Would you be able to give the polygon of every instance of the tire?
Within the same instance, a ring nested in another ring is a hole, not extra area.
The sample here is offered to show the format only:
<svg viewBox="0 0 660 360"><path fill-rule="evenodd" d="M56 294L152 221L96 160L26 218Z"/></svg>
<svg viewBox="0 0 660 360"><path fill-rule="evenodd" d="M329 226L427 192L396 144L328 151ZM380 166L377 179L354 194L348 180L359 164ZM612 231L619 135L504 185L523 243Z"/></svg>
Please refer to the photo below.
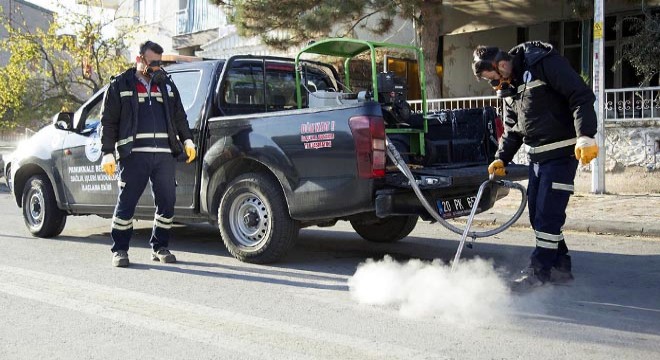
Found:
<svg viewBox="0 0 660 360"><path fill-rule="evenodd" d="M353 228L362 238L369 241L381 243L391 243L396 242L404 238L413 231L417 223L418 216L394 216L380 219L375 217L367 222L363 219L349 221Z"/></svg>
<svg viewBox="0 0 660 360"><path fill-rule="evenodd" d="M223 241L229 252L236 258L245 262L262 264L274 262L282 258L295 243L298 236L299 226L289 215L287 204L279 184L269 176L259 173L251 173L240 176L231 182L222 197L218 211L219 227Z"/></svg>
<svg viewBox="0 0 660 360"><path fill-rule="evenodd" d="M35 237L48 238L58 236L62 231L66 223L66 213L58 208L52 186L46 175L41 174L33 176L27 182L22 195L22 208L24 221L28 229Z"/></svg>

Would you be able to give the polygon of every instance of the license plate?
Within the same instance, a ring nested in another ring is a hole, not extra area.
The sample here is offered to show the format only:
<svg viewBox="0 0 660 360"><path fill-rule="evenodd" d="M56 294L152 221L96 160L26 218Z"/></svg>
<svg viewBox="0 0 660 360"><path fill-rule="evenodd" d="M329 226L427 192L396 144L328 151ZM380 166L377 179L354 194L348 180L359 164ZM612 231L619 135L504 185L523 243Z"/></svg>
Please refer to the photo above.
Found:
<svg viewBox="0 0 660 360"><path fill-rule="evenodd" d="M438 199L436 204L440 215L445 219L448 219L463 216L469 215L476 200L476 196L465 196L467 197L462 197L450 199L446 200ZM481 209L477 207L478 211Z"/></svg>

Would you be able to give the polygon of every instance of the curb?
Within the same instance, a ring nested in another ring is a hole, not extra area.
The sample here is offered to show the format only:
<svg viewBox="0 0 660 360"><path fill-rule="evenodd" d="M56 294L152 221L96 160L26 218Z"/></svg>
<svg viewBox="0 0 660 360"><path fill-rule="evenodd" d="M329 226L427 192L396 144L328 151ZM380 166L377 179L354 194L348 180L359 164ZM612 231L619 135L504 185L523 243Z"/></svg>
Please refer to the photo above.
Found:
<svg viewBox="0 0 660 360"><path fill-rule="evenodd" d="M660 237L660 224L643 224L636 222L616 221L594 220L584 220L568 219L563 228L565 230L590 233L603 233L632 236ZM491 213L477 215L473 221L473 224L484 225L499 225L510 219L511 214L501 214L489 212ZM512 225L512 227L521 228L531 228L528 216L525 211L518 221ZM467 223L467 218L453 219L461 223Z"/></svg>

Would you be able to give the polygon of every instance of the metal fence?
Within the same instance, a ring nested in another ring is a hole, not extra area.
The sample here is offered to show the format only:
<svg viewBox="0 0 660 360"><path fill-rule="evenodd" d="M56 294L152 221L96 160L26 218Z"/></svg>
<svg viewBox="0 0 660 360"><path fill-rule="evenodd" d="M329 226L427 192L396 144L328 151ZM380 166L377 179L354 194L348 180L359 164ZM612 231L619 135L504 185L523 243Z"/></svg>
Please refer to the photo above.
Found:
<svg viewBox="0 0 660 360"><path fill-rule="evenodd" d="M613 89L605 90L605 120L615 121L660 120L660 87L647 87L643 88L631 88Z"/></svg>
<svg viewBox="0 0 660 360"><path fill-rule="evenodd" d="M605 90L605 122L654 121L660 120L660 87L645 87L643 88L633 88L611 89ZM478 107L491 106L496 108L498 113L502 114L502 100L494 96L480 96L476 97L447 98L441 99L427 99L428 111L475 108ZM421 113L422 108L421 100L408 101L415 112Z"/></svg>
<svg viewBox="0 0 660 360"><path fill-rule="evenodd" d="M427 106L429 112L444 110L464 109L485 107L486 106L494 106L501 115L502 103L502 99L495 96L480 96L478 97L465 97L455 98L433 99L427 99ZM422 100L413 100L409 102L413 110L418 113L422 112Z"/></svg>

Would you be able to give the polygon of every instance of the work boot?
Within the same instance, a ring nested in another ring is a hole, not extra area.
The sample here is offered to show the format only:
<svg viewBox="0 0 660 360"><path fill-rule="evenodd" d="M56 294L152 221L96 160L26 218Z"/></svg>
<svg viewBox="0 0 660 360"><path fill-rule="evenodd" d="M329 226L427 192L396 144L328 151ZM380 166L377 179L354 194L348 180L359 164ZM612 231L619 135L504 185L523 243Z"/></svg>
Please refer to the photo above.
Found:
<svg viewBox="0 0 660 360"><path fill-rule="evenodd" d="M528 267L520 272L520 275L511 282L511 290L514 292L527 292L544 285L550 281L550 275L545 271L540 270L533 267Z"/></svg>
<svg viewBox="0 0 660 360"><path fill-rule="evenodd" d="M119 250L114 252L113 251L112 264L115 267L127 267L129 264L129 260L127 251Z"/></svg>
<svg viewBox="0 0 660 360"><path fill-rule="evenodd" d="M153 254L152 255L152 260L157 261L163 262L164 263L172 263L176 262L176 259L174 255L166 248L161 248L151 253Z"/></svg>
<svg viewBox="0 0 660 360"><path fill-rule="evenodd" d="M554 284L564 284L572 281L574 279L571 269L572 271L571 257L568 255L559 255L551 271L550 277L550 281Z"/></svg>

